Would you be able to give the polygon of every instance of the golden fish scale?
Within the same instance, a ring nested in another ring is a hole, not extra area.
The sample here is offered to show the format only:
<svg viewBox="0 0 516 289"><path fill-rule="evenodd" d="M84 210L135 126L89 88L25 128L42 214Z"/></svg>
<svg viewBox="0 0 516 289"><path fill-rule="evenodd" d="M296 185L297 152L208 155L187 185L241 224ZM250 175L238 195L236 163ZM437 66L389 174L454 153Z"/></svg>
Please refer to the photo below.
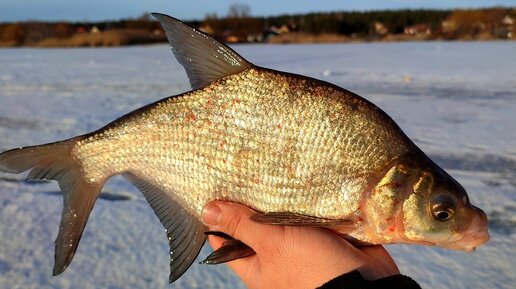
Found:
<svg viewBox="0 0 516 289"><path fill-rule="evenodd" d="M146 180L166 192L198 217L205 202L214 199L224 199L246 204L260 211L271 212L287 211L327 218L341 218L356 214L369 181L392 160L410 149L409 141L383 112L360 98L331 85L318 81L259 68L254 68L224 78L204 88L160 101L120 119L77 143L72 154L81 164L89 182L98 182L118 173L130 172Z"/></svg>

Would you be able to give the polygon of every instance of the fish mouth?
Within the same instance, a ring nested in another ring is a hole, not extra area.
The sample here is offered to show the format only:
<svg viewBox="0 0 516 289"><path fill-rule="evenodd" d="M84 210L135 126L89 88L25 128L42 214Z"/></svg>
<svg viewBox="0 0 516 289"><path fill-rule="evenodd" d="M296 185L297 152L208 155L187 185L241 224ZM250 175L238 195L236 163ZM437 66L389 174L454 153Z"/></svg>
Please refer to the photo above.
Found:
<svg viewBox="0 0 516 289"><path fill-rule="evenodd" d="M488 230L488 223L486 214L481 210L479 208L473 207L477 212L469 225L462 234L463 237L458 240L449 243L444 245L444 247L455 250L460 250L468 252L472 252L479 246L487 242L490 238Z"/></svg>
<svg viewBox="0 0 516 289"><path fill-rule="evenodd" d="M486 231L478 232L472 235L466 236L462 238L457 241L443 245L443 247L454 250L459 250L467 252L473 252L479 246L487 242L490 238L489 234L486 229Z"/></svg>

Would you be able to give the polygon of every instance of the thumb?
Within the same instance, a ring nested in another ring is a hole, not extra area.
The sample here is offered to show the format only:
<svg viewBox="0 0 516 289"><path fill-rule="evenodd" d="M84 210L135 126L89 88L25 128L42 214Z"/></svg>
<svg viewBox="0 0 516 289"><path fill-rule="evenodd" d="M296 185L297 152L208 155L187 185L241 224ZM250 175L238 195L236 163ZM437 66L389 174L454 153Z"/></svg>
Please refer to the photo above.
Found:
<svg viewBox="0 0 516 289"><path fill-rule="evenodd" d="M267 231L271 229L267 226L256 223L250 220L250 216L255 212L249 208L235 203L219 201L215 201L207 204L202 211L202 222L212 230L223 232L241 241L250 247L256 252L258 252L257 248L267 235ZM236 273L249 288L255 287L259 283L261 269L257 254L246 258L235 260L225 264ZM224 241L220 238L209 236L208 240L214 250L220 248Z"/></svg>
<svg viewBox="0 0 516 289"><path fill-rule="evenodd" d="M214 201L207 204L202 211L202 222L212 230L226 233L234 238L243 242L252 248L256 251L266 240L267 236L275 233L279 228L273 226L256 223L250 220L251 215L256 212L245 206L235 203L219 201Z"/></svg>

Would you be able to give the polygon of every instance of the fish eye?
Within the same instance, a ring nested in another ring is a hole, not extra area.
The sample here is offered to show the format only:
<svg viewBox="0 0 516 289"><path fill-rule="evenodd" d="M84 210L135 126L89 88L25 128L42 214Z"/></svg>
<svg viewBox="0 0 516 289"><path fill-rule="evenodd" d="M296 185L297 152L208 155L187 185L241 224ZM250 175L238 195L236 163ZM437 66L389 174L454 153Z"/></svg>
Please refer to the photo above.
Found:
<svg viewBox="0 0 516 289"><path fill-rule="evenodd" d="M433 209L433 214L436 219L440 221L445 221L450 219L453 215L453 210L452 210L449 208L438 208L434 210Z"/></svg>
<svg viewBox="0 0 516 289"><path fill-rule="evenodd" d="M456 202L456 198L452 194L446 193L441 193L437 195L432 199L431 210L434 218L440 221L446 221L450 219L454 214L454 210Z"/></svg>

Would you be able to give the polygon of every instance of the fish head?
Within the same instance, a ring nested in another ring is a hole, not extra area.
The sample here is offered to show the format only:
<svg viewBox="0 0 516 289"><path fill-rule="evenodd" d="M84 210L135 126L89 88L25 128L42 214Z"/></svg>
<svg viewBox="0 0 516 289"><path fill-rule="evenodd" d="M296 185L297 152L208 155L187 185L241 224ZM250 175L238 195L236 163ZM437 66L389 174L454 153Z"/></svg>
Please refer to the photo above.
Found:
<svg viewBox="0 0 516 289"><path fill-rule="evenodd" d="M401 223L402 232L400 236L405 242L431 245L435 245L455 250L472 251L477 247L489 240L487 221L487 216L482 210L472 205L464 188L453 178L429 159L417 163L413 163L407 165L412 181L408 183L409 189L398 211L400 215L398 219Z"/></svg>

